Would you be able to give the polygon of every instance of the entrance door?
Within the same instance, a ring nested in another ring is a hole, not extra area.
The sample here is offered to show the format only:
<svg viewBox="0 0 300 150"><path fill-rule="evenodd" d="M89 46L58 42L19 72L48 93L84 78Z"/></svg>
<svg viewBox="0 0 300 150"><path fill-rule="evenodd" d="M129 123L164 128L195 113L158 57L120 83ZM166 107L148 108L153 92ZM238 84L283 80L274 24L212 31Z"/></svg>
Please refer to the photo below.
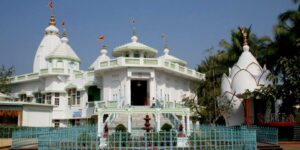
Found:
<svg viewBox="0 0 300 150"><path fill-rule="evenodd" d="M144 105L149 105L149 100L147 96L147 81L143 80L131 80L131 105L143 106Z"/></svg>

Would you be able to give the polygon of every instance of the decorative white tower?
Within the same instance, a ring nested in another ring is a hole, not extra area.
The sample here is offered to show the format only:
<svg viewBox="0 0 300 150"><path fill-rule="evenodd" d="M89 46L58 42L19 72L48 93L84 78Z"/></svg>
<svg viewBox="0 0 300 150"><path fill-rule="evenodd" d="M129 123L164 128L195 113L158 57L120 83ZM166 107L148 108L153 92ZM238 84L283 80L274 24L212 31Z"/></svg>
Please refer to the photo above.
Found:
<svg viewBox="0 0 300 150"><path fill-rule="evenodd" d="M56 24L55 19L53 13L50 18L49 26L45 29L45 33L43 38L39 46L35 55L35 57L33 65L33 72L39 72L40 70L48 67L47 63L46 58L57 46L61 44L61 41L59 35L59 31L57 27L55 26Z"/></svg>
<svg viewBox="0 0 300 150"><path fill-rule="evenodd" d="M271 81L268 80L267 77L271 72L265 68L267 67L262 68L256 59L249 50L251 50L247 43L247 35L244 31L244 27L241 31L244 37L244 41L243 52L239 58L237 63L231 68L229 68L229 75L223 74L221 86L221 98L218 105L228 104L228 101L232 106L232 111L226 114L223 114L226 122L226 125L231 126L236 126L241 125L245 123L248 124L252 124L254 121L254 112L253 110L254 106L253 102L248 99L243 99L237 96L245 93L247 89L251 92L263 86L271 84ZM244 103L247 101L248 105Z"/></svg>

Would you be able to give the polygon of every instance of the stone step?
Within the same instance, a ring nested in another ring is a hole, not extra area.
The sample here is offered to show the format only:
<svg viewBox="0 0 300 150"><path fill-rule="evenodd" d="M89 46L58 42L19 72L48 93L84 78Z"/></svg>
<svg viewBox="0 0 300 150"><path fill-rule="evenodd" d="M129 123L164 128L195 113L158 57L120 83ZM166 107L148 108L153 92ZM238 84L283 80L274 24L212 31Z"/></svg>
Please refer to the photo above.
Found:
<svg viewBox="0 0 300 150"><path fill-rule="evenodd" d="M257 150L282 150L282 148L278 145L269 144L265 143L258 143L257 146Z"/></svg>

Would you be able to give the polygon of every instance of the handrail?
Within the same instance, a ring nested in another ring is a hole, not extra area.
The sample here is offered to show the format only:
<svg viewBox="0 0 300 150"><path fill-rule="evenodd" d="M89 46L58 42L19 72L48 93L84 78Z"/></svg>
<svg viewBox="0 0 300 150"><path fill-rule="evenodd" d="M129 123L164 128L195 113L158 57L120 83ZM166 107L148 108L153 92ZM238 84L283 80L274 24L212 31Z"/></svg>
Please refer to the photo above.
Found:
<svg viewBox="0 0 300 150"><path fill-rule="evenodd" d="M179 126L181 122L174 113L163 113L162 115L166 118L168 118L177 130L178 128L179 130ZM164 105L161 104L161 101L157 100L156 101L157 106L161 108L165 108ZM176 107L176 102L174 106Z"/></svg>
<svg viewBox="0 0 300 150"><path fill-rule="evenodd" d="M112 122L115 118L116 117L116 113L110 113L108 118L105 120L104 124L108 123L107 124L113 123ZM123 108L125 100L122 98L121 97L117 104L117 108Z"/></svg>

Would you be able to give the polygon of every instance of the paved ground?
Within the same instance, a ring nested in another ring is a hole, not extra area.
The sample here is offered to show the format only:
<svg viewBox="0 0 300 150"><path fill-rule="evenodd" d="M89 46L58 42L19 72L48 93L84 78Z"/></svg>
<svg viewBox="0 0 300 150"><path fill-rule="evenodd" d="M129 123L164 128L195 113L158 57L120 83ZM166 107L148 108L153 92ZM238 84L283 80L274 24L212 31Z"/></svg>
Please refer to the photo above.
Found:
<svg viewBox="0 0 300 150"><path fill-rule="evenodd" d="M300 144L280 144L280 147L284 149L282 150L300 150Z"/></svg>

